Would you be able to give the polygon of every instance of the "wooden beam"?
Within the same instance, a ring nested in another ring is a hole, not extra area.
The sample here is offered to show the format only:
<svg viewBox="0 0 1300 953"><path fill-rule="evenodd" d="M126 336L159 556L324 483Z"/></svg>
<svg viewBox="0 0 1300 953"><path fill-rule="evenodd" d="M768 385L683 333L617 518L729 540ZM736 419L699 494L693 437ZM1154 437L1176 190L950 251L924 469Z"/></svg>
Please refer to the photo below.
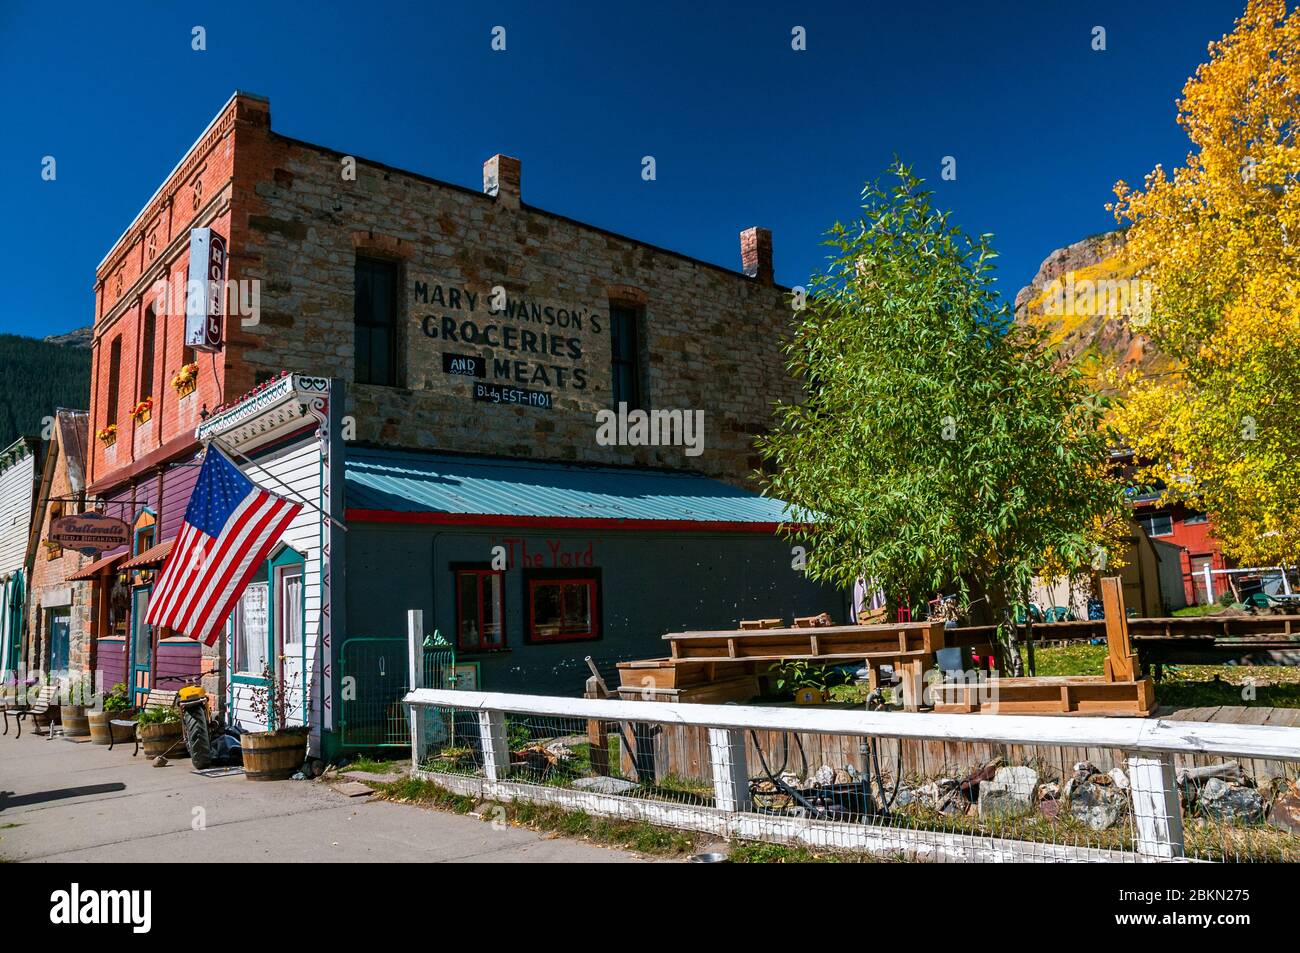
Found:
<svg viewBox="0 0 1300 953"><path fill-rule="evenodd" d="M1127 618L1122 587L1121 577L1105 577L1101 581L1108 650L1105 675L1109 682L1129 682L1137 679L1137 659L1130 643Z"/></svg>

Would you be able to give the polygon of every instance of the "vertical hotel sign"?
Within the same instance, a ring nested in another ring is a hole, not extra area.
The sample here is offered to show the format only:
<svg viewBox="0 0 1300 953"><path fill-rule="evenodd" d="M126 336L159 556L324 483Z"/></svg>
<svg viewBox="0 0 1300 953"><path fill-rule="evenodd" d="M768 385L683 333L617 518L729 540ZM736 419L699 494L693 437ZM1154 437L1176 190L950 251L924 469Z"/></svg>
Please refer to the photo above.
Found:
<svg viewBox="0 0 1300 953"><path fill-rule="evenodd" d="M222 349L227 265L227 240L210 228L191 229L186 304L185 345L198 350L217 352Z"/></svg>

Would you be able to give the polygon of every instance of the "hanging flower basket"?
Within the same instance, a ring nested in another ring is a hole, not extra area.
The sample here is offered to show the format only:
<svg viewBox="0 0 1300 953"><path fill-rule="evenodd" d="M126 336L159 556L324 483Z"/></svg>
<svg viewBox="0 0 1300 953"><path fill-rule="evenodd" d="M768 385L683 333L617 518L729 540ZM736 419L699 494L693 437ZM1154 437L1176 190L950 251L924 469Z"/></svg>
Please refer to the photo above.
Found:
<svg viewBox="0 0 1300 953"><path fill-rule="evenodd" d="M117 429L116 425L110 425L97 431L96 436L106 447L112 446L116 442L117 436Z"/></svg>
<svg viewBox="0 0 1300 953"><path fill-rule="evenodd" d="M137 424L142 424L151 419L153 403L152 397L146 397L137 404L131 411L131 416Z"/></svg>
<svg viewBox="0 0 1300 953"><path fill-rule="evenodd" d="M179 397L183 398L195 392L197 385L198 366L197 362L192 362L182 366L172 379L171 384Z"/></svg>

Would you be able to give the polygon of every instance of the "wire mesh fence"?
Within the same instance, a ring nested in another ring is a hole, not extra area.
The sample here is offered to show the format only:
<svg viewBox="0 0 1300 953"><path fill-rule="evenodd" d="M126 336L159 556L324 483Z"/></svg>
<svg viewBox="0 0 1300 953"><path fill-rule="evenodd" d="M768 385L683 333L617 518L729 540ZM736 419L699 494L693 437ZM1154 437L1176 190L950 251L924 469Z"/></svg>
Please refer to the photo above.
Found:
<svg viewBox="0 0 1300 953"><path fill-rule="evenodd" d="M401 747L409 745L411 739L408 716L403 700L410 686L408 640L401 638L358 637L346 640L341 647L339 667L340 681L340 731L342 743L351 748ZM454 649L442 643L426 641L422 648L421 686L429 688L450 688L456 686Z"/></svg>
<svg viewBox="0 0 1300 953"><path fill-rule="evenodd" d="M743 839L795 842L904 860L1145 861L1149 860L1300 861L1300 729L1289 757L1273 743L1252 752L1246 726L1233 726L1242 757L1162 750L1064 744L1090 719L1017 718L1015 722L1040 722L1040 729L1014 741L923 736L923 719L945 716L890 714L909 735L814 730L817 712L797 712L789 727L774 726L772 709L544 699L551 710L567 701L588 709L573 715L484 708L478 693L468 693L467 705L413 705L422 724L416 766L424 773L464 792L499 800L528 800ZM727 711L727 725L681 723L684 710L692 721L707 720L705 709ZM746 712L762 712L763 725L744 726ZM989 721L975 716L964 716L973 730ZM593 716L593 711L617 709L618 718Z"/></svg>

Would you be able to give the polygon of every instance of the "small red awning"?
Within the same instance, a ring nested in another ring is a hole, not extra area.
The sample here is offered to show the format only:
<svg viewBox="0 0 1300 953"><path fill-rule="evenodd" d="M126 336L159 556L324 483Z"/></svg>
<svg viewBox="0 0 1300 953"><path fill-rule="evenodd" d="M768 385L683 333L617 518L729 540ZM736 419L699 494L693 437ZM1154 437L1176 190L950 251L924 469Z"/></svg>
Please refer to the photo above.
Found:
<svg viewBox="0 0 1300 953"><path fill-rule="evenodd" d="M124 552L105 557L93 562L67 577L67 581L76 581L93 579L103 571L110 569L117 562L127 557L129 553Z"/></svg>
<svg viewBox="0 0 1300 953"><path fill-rule="evenodd" d="M159 568L171 551L173 543L172 539L158 544L130 559L121 566L122 570L154 568Z"/></svg>

